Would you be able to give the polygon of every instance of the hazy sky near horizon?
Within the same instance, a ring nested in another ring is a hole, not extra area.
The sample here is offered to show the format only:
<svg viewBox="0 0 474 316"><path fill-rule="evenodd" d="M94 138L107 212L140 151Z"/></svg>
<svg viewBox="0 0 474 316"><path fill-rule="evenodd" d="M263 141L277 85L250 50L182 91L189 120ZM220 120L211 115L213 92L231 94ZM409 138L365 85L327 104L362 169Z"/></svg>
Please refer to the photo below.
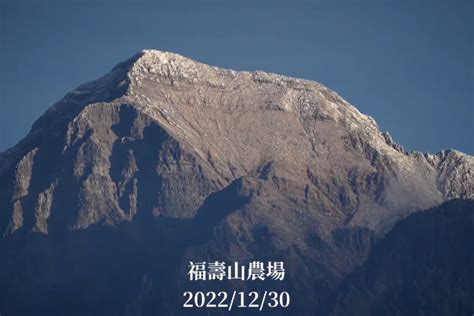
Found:
<svg viewBox="0 0 474 316"><path fill-rule="evenodd" d="M383 131L389 131L395 140L410 150L435 152L452 147L474 155L474 1L439 0L421 1L396 0L298 1L114 1L0 1L0 152L12 146L27 134L33 122L51 105L80 84L101 77L115 65L143 49L150 48L176 52L208 64L240 70L260 70L318 81L334 90L364 113L373 116Z"/></svg>

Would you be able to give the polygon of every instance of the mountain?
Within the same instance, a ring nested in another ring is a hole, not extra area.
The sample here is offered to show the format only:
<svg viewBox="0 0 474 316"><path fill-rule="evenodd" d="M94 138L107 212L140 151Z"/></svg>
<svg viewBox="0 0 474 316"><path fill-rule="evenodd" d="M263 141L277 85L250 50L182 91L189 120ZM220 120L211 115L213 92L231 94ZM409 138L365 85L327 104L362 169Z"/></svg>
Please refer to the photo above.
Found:
<svg viewBox="0 0 474 316"><path fill-rule="evenodd" d="M356 267L364 263L375 244L385 236L397 222L414 212L429 208L453 198L474 199L474 158L454 150L446 150L436 154L408 153L386 133L382 133L373 119L363 114L331 90L315 82L260 72L240 72L209 66L172 53L146 50L119 64L106 76L77 88L55 104L35 122L29 134L15 146L0 155L0 251L8 259L0 264L0 281L4 290L0 294L0 312L5 314L62 313L70 306L68 315L100 314L137 315L182 313L182 289L189 287L206 288L211 285L185 282L189 261L220 260L247 262L254 260L283 260L288 267L288 278L279 286L293 293L313 293L295 296L292 306L298 314L324 309L334 292ZM224 285L230 288L250 286L232 283Z"/></svg>

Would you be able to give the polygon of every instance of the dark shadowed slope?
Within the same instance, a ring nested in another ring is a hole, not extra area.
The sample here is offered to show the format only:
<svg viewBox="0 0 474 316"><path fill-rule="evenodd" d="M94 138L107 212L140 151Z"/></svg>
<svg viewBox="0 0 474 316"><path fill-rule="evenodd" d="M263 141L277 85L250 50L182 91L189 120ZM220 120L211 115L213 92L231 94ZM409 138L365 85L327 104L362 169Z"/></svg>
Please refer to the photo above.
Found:
<svg viewBox="0 0 474 316"><path fill-rule="evenodd" d="M333 315L472 315L474 307L474 201L453 200L425 212L414 214L399 222L389 234L375 247L366 262L351 275L338 292Z"/></svg>

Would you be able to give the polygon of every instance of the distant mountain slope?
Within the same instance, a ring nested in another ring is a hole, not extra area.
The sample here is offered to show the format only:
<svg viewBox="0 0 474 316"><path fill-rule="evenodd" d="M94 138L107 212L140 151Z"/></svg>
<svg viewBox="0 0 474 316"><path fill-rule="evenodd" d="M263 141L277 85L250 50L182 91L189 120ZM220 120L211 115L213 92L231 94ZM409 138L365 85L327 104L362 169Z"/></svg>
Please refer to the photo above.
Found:
<svg viewBox="0 0 474 316"><path fill-rule="evenodd" d="M373 250L367 261L348 278L337 294L334 315L472 315L474 307L474 201L452 200L430 210L412 215L398 223L394 228Z"/></svg>

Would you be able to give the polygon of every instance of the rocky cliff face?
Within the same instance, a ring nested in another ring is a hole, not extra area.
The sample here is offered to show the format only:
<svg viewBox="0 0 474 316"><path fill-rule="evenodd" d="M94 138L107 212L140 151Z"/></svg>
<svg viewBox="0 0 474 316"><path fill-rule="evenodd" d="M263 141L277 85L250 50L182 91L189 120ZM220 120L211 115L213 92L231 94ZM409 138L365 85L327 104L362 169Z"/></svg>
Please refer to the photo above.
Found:
<svg viewBox="0 0 474 316"><path fill-rule="evenodd" d="M88 236L97 231L120 232L115 242L129 243L135 237L146 250L149 242L178 242L175 264L183 267L190 258L225 258L244 261L261 256L284 258L293 266L293 284L318 293L304 302L307 306L320 305L324 295L337 286L348 273L365 260L375 241L385 235L397 221L418 210L426 209L452 198L474 199L474 158L453 150L444 151L437 154L407 153L386 133L382 133L373 119L363 114L335 93L318 83L260 72L239 72L208 66L175 54L156 51L144 51L117 66L106 76L78 88L65 96L36 121L27 137L15 146L0 155L0 231L6 249L19 240L41 239L42 256L47 251L55 263L61 255L47 243L63 236ZM51 289L52 276L44 273L35 280L39 288ZM148 278L154 265L138 269L136 278ZM30 275L18 291L29 291ZM19 248L31 249L27 241ZM157 246L160 251L170 251L167 247ZM176 274L173 279L182 279L184 275ZM73 272L63 274L69 280ZM67 264L59 259L58 267Z"/></svg>

